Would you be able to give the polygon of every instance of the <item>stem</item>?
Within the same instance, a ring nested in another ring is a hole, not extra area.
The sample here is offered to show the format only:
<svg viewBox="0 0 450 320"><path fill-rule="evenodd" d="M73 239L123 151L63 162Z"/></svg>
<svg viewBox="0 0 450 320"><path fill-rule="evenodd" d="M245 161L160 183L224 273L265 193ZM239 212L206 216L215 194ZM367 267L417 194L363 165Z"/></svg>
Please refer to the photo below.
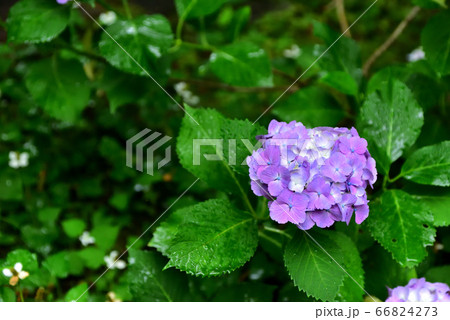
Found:
<svg viewBox="0 0 450 320"><path fill-rule="evenodd" d="M176 30L176 38L177 40L181 40L181 36L184 23L193 7L197 4L197 0L192 0L183 12L179 19Z"/></svg>
<svg viewBox="0 0 450 320"><path fill-rule="evenodd" d="M351 38L351 34L349 28L348 30L349 25L346 16L345 11L344 0L335 0L336 6L337 15L341 30L343 32L347 31L345 35Z"/></svg>
<svg viewBox="0 0 450 320"><path fill-rule="evenodd" d="M209 47L209 43L206 35L205 22L204 18L203 16L199 18L200 22L201 31L200 36L201 44L207 47Z"/></svg>
<svg viewBox="0 0 450 320"><path fill-rule="evenodd" d="M21 302L25 302L23 295L23 292L21 287L20 284L18 286L20 298L21 300Z"/></svg>
<svg viewBox="0 0 450 320"><path fill-rule="evenodd" d="M420 11L420 7L416 6L411 9L407 15L400 23L397 27L384 43L378 48L374 51L372 55L368 58L363 67L363 74L367 76L370 69L373 64L381 54L385 52L401 34L406 27L409 23Z"/></svg>
<svg viewBox="0 0 450 320"><path fill-rule="evenodd" d="M122 3L128 20L131 20L132 18L131 12L130 9L128 2L128 0L122 0Z"/></svg>
<svg viewBox="0 0 450 320"><path fill-rule="evenodd" d="M280 249L282 248L282 244L278 241L265 234L264 232L259 231L258 233L261 238L264 238L275 245L276 246L280 248Z"/></svg>
<svg viewBox="0 0 450 320"><path fill-rule="evenodd" d="M401 172L400 174L392 179L390 179L388 178L389 183L393 183L404 176L403 175Z"/></svg>
<svg viewBox="0 0 450 320"><path fill-rule="evenodd" d="M292 236L285 232L285 231L278 229L266 226L263 226L264 229L270 232L276 233L284 236L288 238L288 239L292 239Z"/></svg>

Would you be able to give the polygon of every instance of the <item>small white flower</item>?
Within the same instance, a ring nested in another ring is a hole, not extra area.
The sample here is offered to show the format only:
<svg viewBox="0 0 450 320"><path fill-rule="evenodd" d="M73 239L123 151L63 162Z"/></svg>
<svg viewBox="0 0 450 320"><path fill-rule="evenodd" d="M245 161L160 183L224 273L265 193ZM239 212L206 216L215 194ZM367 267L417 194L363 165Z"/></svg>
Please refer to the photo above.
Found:
<svg viewBox="0 0 450 320"><path fill-rule="evenodd" d="M107 11L109 12L102 13L100 14L99 19L100 23L104 25L108 25L108 26L114 23L117 19L115 12L111 11Z"/></svg>
<svg viewBox="0 0 450 320"><path fill-rule="evenodd" d="M419 47L407 55L407 61L412 62L414 62L425 59L425 54L422 48L420 47Z"/></svg>
<svg viewBox="0 0 450 320"><path fill-rule="evenodd" d="M9 284L13 286L14 286L18 283L19 279L23 280L29 276L29 274L27 271L23 271L23 265L19 262L17 262L14 266L13 268L4 268L2 271L3 275L9 278L10 278Z"/></svg>
<svg viewBox="0 0 450 320"><path fill-rule="evenodd" d="M122 300L121 299L117 297L116 293L112 291L111 291L107 293L107 298L108 296L109 301L114 302L122 302Z"/></svg>
<svg viewBox="0 0 450 320"><path fill-rule="evenodd" d="M95 243L95 238L93 236L92 237L88 231L84 231L80 237L79 238L79 239L83 246L87 246Z"/></svg>
<svg viewBox="0 0 450 320"><path fill-rule="evenodd" d="M122 260L116 260L118 256L119 255L117 251L113 250L109 255L104 257L104 260L106 264L109 269L125 269L126 267L126 262Z"/></svg>
<svg viewBox="0 0 450 320"><path fill-rule="evenodd" d="M297 46L299 45L293 44L290 49L285 49L283 52L283 56L286 58L295 59L299 57L302 53L302 50Z"/></svg>
<svg viewBox="0 0 450 320"><path fill-rule="evenodd" d="M200 102L200 98L192 93L191 91L187 89L187 84L184 82L180 82L174 85L174 87L175 91L181 96L186 103L192 105L196 105Z"/></svg>
<svg viewBox="0 0 450 320"><path fill-rule="evenodd" d="M9 154L9 166L12 168L16 169L22 167L27 167L29 162L29 155L27 152L21 153L13 151L10 151Z"/></svg>

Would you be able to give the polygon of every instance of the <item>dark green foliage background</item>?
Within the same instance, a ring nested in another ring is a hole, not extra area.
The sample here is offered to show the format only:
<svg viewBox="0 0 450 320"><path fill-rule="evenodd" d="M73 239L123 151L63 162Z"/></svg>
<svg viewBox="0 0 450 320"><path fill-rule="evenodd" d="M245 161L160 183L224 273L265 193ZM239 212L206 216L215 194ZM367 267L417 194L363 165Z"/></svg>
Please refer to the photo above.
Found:
<svg viewBox="0 0 450 320"><path fill-rule="evenodd" d="M20 261L30 276L14 287L0 274L0 301L107 301L113 298L124 301L368 301L367 293L383 301L387 295L386 287L405 285L410 278L421 277L450 284L450 130L450 13L443 0L379 1L351 28L351 37L344 36L315 64L308 69L317 57L340 36L342 24L333 1L160 0L156 1L79 0L84 9L98 21L99 14L114 10L118 21L105 29L134 59L129 58L113 40L73 2L62 6L51 0L1 1L0 16L0 268L9 268ZM249 152L239 139L255 140L273 118L285 121L298 120L309 126L354 126L369 142L369 149L377 161L378 181L369 193L371 213L362 225L337 223L331 230L312 230L307 234L292 226L277 225L268 218L267 203L251 193L246 167L239 165ZM146 127L172 137L173 160L152 176L125 167L125 141ZM194 138L237 139L237 165L229 164L227 144L221 161L192 166L192 142ZM416 4L421 10L365 75L362 66ZM202 130L149 78L148 73L181 104L185 102L173 87L181 81L200 101L198 105L185 106ZM132 244L130 251L121 258L128 263L126 270L109 270L89 291L82 295L106 268L104 259L113 249L121 253ZM345 2L347 20L352 23L373 2L349 0ZM30 153L29 165L15 170L8 165L10 151ZM406 55L422 45L427 59L408 63ZM307 69L303 77L252 127L252 123ZM88 230L97 242L84 248L77 237ZM296 44L301 53L292 59L283 53ZM143 236L139 236L170 206L170 211ZM358 283L354 282L322 249L326 250ZM178 201L174 202L197 178L201 179Z"/></svg>

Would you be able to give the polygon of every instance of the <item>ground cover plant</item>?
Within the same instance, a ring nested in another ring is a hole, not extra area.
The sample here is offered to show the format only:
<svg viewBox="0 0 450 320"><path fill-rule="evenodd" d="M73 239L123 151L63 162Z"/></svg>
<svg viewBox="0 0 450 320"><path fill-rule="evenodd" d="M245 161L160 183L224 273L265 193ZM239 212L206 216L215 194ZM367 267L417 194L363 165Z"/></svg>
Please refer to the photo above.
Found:
<svg viewBox="0 0 450 320"><path fill-rule="evenodd" d="M0 301L418 301L448 301L450 280L450 109L450 12L444 0L378 1L329 0L325 1L179 0L170 1L44 0L7 1L0 3L0 295ZM151 136L161 143L150 144Z"/></svg>

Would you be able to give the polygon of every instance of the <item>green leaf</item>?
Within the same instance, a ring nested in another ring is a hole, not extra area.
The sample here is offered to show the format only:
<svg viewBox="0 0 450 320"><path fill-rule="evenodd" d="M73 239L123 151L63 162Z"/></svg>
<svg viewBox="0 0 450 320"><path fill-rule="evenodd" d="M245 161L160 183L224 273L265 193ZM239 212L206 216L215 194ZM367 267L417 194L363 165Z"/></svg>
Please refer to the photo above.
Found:
<svg viewBox="0 0 450 320"><path fill-rule="evenodd" d="M423 73L418 72L418 68L408 68L400 66L388 66L378 71L371 77L367 87L367 95L377 90L385 81L391 77L396 78L405 83L412 92L419 105L425 109L432 107L437 104L441 91L439 85L435 79Z"/></svg>
<svg viewBox="0 0 450 320"><path fill-rule="evenodd" d="M193 275L212 276L228 273L241 266L253 256L258 242L257 228L254 220L249 214L236 209L226 200L215 199L185 208L180 209L175 215L184 216L183 224L178 224L175 234L175 227L168 224L175 220L167 220L165 225L159 228L166 228L165 237L158 236L156 247L171 259L165 268L174 267Z"/></svg>
<svg viewBox="0 0 450 320"><path fill-rule="evenodd" d="M15 293L11 288L7 287L0 287L0 302L16 302L16 297Z"/></svg>
<svg viewBox="0 0 450 320"><path fill-rule="evenodd" d="M402 167L400 175L405 178L421 184L441 186L450 186L450 141L443 141L442 143L424 147L414 152L406 161Z"/></svg>
<svg viewBox="0 0 450 320"><path fill-rule="evenodd" d="M427 210L426 206L422 202L415 199L407 193L400 190L386 190L379 199L371 203L371 211L368 220L369 229L374 238L386 249L391 252L394 258L404 267L412 267L417 265L424 259L427 254L425 247L434 244L435 230L433 227L433 217Z"/></svg>
<svg viewBox="0 0 450 320"><path fill-rule="evenodd" d="M256 86L265 87L269 87L273 86L272 71L270 61L265 51L261 48L251 43L241 42L222 47L211 54L209 61L211 69L215 75L225 82L232 85L248 87Z"/></svg>
<svg viewBox="0 0 450 320"><path fill-rule="evenodd" d="M61 212L61 208L56 208L49 207L41 209L38 212L38 220L44 223L46 223L50 225L53 225L58 218Z"/></svg>
<svg viewBox="0 0 450 320"><path fill-rule="evenodd" d="M37 256L35 254L23 249L18 249L8 253L6 258L6 262L9 267L13 267L16 263L20 262L23 266L23 270L31 273L37 270L38 268Z"/></svg>
<svg viewBox="0 0 450 320"><path fill-rule="evenodd" d="M176 9L179 16L187 15L187 17L192 18L204 16L211 14L218 10L224 3L228 2L228 0L218 0L214 1L206 0L175 0Z"/></svg>
<svg viewBox="0 0 450 320"><path fill-rule="evenodd" d="M354 242L349 237L342 233L338 232L333 234L333 240L340 245L344 259L342 267L352 276L346 275L344 279L343 284L339 289L335 300L351 302L363 301L364 289L364 272L360 255Z"/></svg>
<svg viewBox="0 0 450 320"><path fill-rule="evenodd" d="M316 86L312 86L300 90L296 92L287 99L279 102L276 108L271 112L284 121L289 122L294 120L302 122L306 126L310 127L323 126L336 126L345 116L345 112L341 109L336 101L324 90Z"/></svg>
<svg viewBox="0 0 450 320"><path fill-rule="evenodd" d="M50 59L45 59L31 65L25 79L26 86L34 99L49 115L63 121L74 122L80 115L82 111L88 104L90 95L90 86L88 81L80 64L74 60L69 61L54 58Z"/></svg>
<svg viewBox="0 0 450 320"><path fill-rule="evenodd" d="M416 5L427 9L445 8L447 7L445 3L447 1L445 0L415 0L411 1Z"/></svg>
<svg viewBox="0 0 450 320"><path fill-rule="evenodd" d="M397 79L390 78L389 80L380 84L376 91L369 94L361 109L361 118L363 129L363 136L368 140L370 145L369 149L373 154L382 173L386 174L389 170L390 164L399 158L405 149L409 147L416 141L423 123L423 111L417 103L408 87Z"/></svg>
<svg viewBox="0 0 450 320"><path fill-rule="evenodd" d="M69 258L67 252L63 251L60 252L50 256L43 262L43 266L45 266L50 272L50 273L56 277L61 278L66 278L68 275L70 268L69 262Z"/></svg>
<svg viewBox="0 0 450 320"><path fill-rule="evenodd" d="M15 201L19 201L23 199L23 188L22 179L17 175L12 175L4 173L0 175L0 200Z"/></svg>
<svg viewBox="0 0 450 320"><path fill-rule="evenodd" d="M308 231L308 233L299 230L295 235L291 241L287 244L284 255L285 264L291 278L299 289L305 291L307 294L323 301L333 301L342 285L346 275L344 271L327 255L327 252L342 265L345 256L343 250L332 238L333 231L321 232ZM309 234L315 241L314 241L307 235ZM318 242L322 248L317 245Z"/></svg>
<svg viewBox="0 0 450 320"><path fill-rule="evenodd" d="M89 298L89 292L86 292L87 289L88 291L88 287L87 283L82 283L72 288L66 293L65 297L65 301L67 302L71 302L75 301L80 302L87 302Z"/></svg>
<svg viewBox="0 0 450 320"><path fill-rule="evenodd" d="M183 119L176 146L178 156L183 167L199 178L205 181L212 187L221 190L233 193L244 194L243 183L248 184L248 177L243 178L235 173L237 172L242 173L248 169L245 163L241 163L250 152L243 143L241 139L248 139L252 144L256 143L255 135L262 133L262 128L256 125L254 126L247 120L231 120L224 118L221 114L214 110L210 109L193 109L186 105L185 108L188 114ZM228 147L231 139L236 139L236 156L235 161L232 152L232 159L230 162ZM220 160L209 160L204 156L213 155L218 156ZM194 152L196 144L199 148L199 152ZM209 143L218 143L217 151L215 146ZM199 125L195 123L191 116L197 121ZM221 147L224 152L219 152ZM206 139L215 139L215 141L211 140Z"/></svg>
<svg viewBox="0 0 450 320"><path fill-rule="evenodd" d="M441 266L432 268L427 271L425 276L428 282L442 282L447 284L450 285L450 265L444 265L446 266Z"/></svg>
<svg viewBox="0 0 450 320"><path fill-rule="evenodd" d="M83 220L79 219L67 219L62 222L62 226L65 233L71 238L75 238L81 235L84 230L85 230L86 226L85 222Z"/></svg>
<svg viewBox="0 0 450 320"><path fill-rule="evenodd" d="M129 266L126 278L133 296L133 301L162 302L182 301L185 300L188 292L187 276L175 270L162 270L166 262L160 255L154 252L142 251L132 249L129 253Z"/></svg>
<svg viewBox="0 0 450 320"><path fill-rule="evenodd" d="M345 94L350 95L356 96L358 93L358 85L354 79L348 73L341 71L333 71L326 73L321 79L320 77L320 82L332 87Z"/></svg>
<svg viewBox="0 0 450 320"><path fill-rule="evenodd" d="M94 270L97 269L105 263L104 260L105 252L97 248L93 247L88 247L83 249L78 252L78 256L81 258L86 266L87 267Z"/></svg>
<svg viewBox="0 0 450 320"><path fill-rule="evenodd" d="M165 74L166 70L165 66L161 63L161 59L173 43L173 35L169 21L163 15L144 15L131 20L119 20L106 29L107 33L102 33L99 46L101 54L115 67L123 71L139 75L147 75L136 63L136 62L146 71L151 74L155 72Z"/></svg>
<svg viewBox="0 0 450 320"><path fill-rule="evenodd" d="M148 82L143 80L142 77L134 76L120 72L114 68L110 67L106 69L101 81L100 87L105 91L109 101L110 111L114 114L118 107L138 101L148 90Z"/></svg>
<svg viewBox="0 0 450 320"><path fill-rule="evenodd" d="M318 57L328 49L328 51L318 60L318 64L323 70L328 72L335 71L342 71L350 75L359 84L362 77L361 62L361 55L359 46L353 39L343 36L336 42L335 41L342 35L323 24L314 20L313 24L314 30L314 35L325 41L325 46L318 46L319 50L315 50L315 55Z"/></svg>
<svg viewBox="0 0 450 320"><path fill-rule="evenodd" d="M33 43L42 42L48 42L60 34L66 27L69 20L70 10L70 6L61 6L56 1L40 0L19 0L10 10L7 22L8 33L8 41L19 42L29 42Z"/></svg>
<svg viewBox="0 0 450 320"><path fill-rule="evenodd" d="M445 188L434 188L430 190L427 188L426 192L415 193L411 196L424 203L428 209L432 214L434 218L434 226L439 227L446 226L450 226L450 213L449 209L450 205L450 191Z"/></svg>
<svg viewBox="0 0 450 320"><path fill-rule="evenodd" d="M441 12L432 18L430 20L422 31L421 38L422 45L427 61L436 72L442 76L450 73L450 12L447 10Z"/></svg>
<svg viewBox="0 0 450 320"><path fill-rule="evenodd" d="M99 225L92 229L91 234L95 239L95 244L101 249L105 251L109 250L113 247L115 243L120 229L118 226L104 225Z"/></svg>

